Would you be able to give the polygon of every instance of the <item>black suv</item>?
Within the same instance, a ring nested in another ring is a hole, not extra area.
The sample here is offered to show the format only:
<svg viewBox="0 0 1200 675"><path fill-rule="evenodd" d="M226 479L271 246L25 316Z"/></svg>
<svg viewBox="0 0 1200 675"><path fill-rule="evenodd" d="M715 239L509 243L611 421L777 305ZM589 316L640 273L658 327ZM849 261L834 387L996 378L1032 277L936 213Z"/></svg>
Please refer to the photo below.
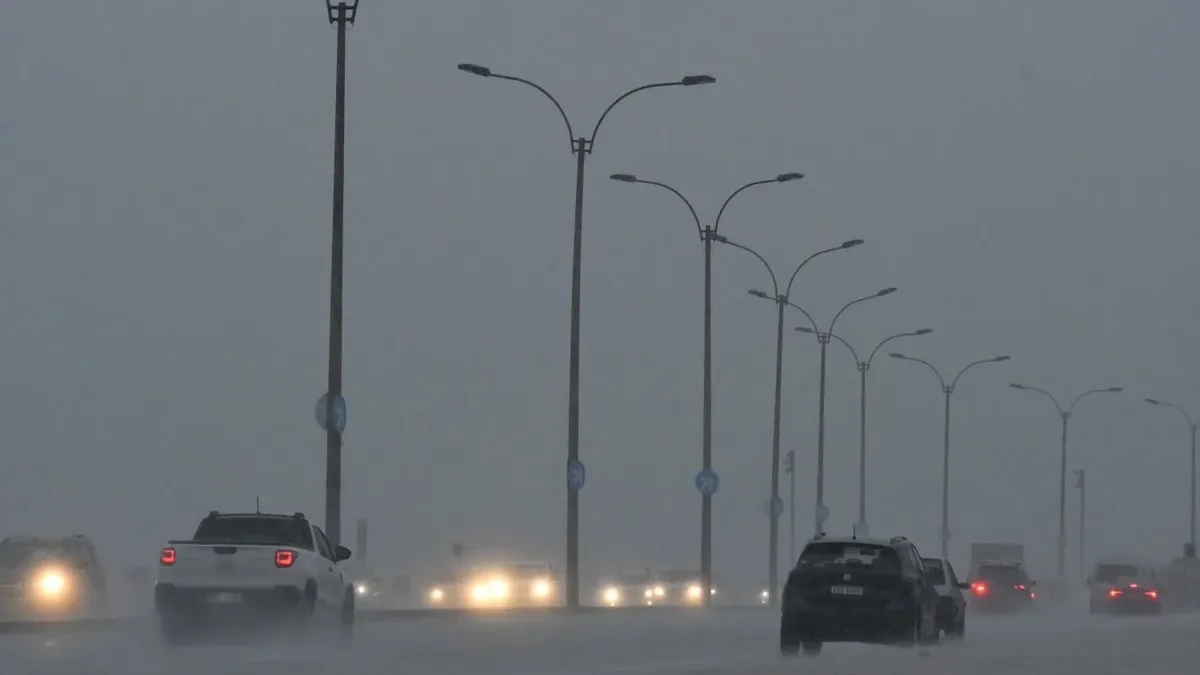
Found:
<svg viewBox="0 0 1200 675"><path fill-rule="evenodd" d="M971 581L972 598L971 603L976 610L987 612L1017 612L1032 609L1035 593L1033 589L1035 582L1030 579L1021 563L1005 561L986 561L979 563Z"/></svg>
<svg viewBox="0 0 1200 675"><path fill-rule="evenodd" d="M905 645L936 642L939 637L937 618L938 593L916 547L906 538L898 537L888 540L857 538L831 538L821 535L808 542L788 578L783 591L780 636L780 647L783 654L818 654L824 642L855 642Z"/></svg>

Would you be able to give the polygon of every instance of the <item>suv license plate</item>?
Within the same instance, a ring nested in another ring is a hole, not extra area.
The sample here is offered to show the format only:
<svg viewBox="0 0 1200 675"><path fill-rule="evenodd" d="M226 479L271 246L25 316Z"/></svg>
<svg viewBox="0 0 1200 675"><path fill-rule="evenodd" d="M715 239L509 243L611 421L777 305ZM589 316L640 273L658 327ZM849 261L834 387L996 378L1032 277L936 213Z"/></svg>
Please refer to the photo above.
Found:
<svg viewBox="0 0 1200 675"><path fill-rule="evenodd" d="M216 593L208 596L208 602L216 604L233 604L240 603L242 599L241 593L232 593L224 592L222 593Z"/></svg>
<svg viewBox="0 0 1200 675"><path fill-rule="evenodd" d="M863 596L863 588L855 586L830 586L830 593L834 595L857 596Z"/></svg>

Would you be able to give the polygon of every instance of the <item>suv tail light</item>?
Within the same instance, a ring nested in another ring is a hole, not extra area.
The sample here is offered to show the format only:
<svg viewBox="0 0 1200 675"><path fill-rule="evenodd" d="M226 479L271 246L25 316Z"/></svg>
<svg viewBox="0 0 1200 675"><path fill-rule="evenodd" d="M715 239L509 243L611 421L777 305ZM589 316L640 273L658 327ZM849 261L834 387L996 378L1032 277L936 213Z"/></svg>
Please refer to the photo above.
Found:
<svg viewBox="0 0 1200 675"><path fill-rule="evenodd" d="M1146 596L1152 599L1158 599L1158 592L1153 589L1144 591Z"/></svg>
<svg viewBox="0 0 1200 675"><path fill-rule="evenodd" d="M274 559L276 567L283 568L291 567L295 561L295 552L290 550L276 550Z"/></svg>
<svg viewBox="0 0 1200 675"><path fill-rule="evenodd" d="M980 596L985 595L988 591L988 585L984 582L976 582L971 584L971 589L975 594Z"/></svg>
<svg viewBox="0 0 1200 675"><path fill-rule="evenodd" d="M176 560L176 550L172 547L165 547L161 550L160 557L160 564L163 566L170 566L174 564Z"/></svg>
<svg viewBox="0 0 1200 675"><path fill-rule="evenodd" d="M1016 584L1015 587L1016 590L1020 590L1022 591L1027 590L1027 588L1025 584Z"/></svg>
<svg viewBox="0 0 1200 675"><path fill-rule="evenodd" d="M1113 588L1108 591L1109 597L1115 598L1119 596L1123 593L1120 589Z"/></svg>

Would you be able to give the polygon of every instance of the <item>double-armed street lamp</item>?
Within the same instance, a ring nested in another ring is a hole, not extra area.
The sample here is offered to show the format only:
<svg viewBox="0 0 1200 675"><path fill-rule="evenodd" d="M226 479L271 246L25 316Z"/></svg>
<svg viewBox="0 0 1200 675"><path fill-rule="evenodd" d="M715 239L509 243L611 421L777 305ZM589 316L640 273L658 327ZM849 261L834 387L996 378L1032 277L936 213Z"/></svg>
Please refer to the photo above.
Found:
<svg viewBox="0 0 1200 675"><path fill-rule="evenodd" d="M1059 522L1059 530L1057 544L1057 580L1061 589L1065 581L1065 553L1067 544L1066 527L1066 490L1068 428L1072 412L1080 401L1092 395L1104 393L1118 393L1124 390L1120 387L1099 388L1086 391L1075 397L1068 407L1064 408L1055 397L1046 390L1017 383L1013 383L1009 386L1017 390L1036 392L1048 398L1053 404L1061 420L1060 477Z"/></svg>
<svg viewBox="0 0 1200 675"><path fill-rule="evenodd" d="M855 526L854 531L857 536L869 536L869 528L866 515L866 421L867 399L867 374L874 359L884 345L894 340L905 337L926 335L934 332L929 327L913 331L894 334L880 341L865 359L860 358L859 354L849 342L836 334L830 333L830 337L839 341L851 352L860 373L860 445L859 468L859 508L858 521ZM814 333L813 329L806 327L800 327L796 330L807 333Z"/></svg>
<svg viewBox="0 0 1200 675"><path fill-rule="evenodd" d="M775 372L774 410L771 461L770 498L768 502L768 515L770 519L768 554L769 566L768 575L769 601L773 606L778 600L778 522L782 512L782 501L779 496L780 444L784 312L792 287L799 273L808 262L822 255L851 248L863 244L863 239L848 240L837 246L819 251L810 255L795 268L789 279L786 287L781 291L777 276L771 266L762 255L753 249L724 238L722 242L751 254L763 264L771 278L772 290L771 294L758 290L747 291L750 295L774 302L777 306L777 342Z"/></svg>
<svg viewBox="0 0 1200 675"><path fill-rule="evenodd" d="M750 250L731 242L717 232L725 210L734 198L747 189L758 186L795 181L805 177L800 172L781 173L773 178L746 183L731 193L721 206L711 226L703 224L691 202L677 189L662 182L641 179L631 174L614 174L610 176L613 181L654 186L671 192L685 204L692 217L704 249L704 316L702 469L697 478L697 486L702 488L701 541L701 569L704 603L710 602L712 583L711 572L712 496L716 489L715 476L712 469L711 445L712 439L712 380L711 376L712 356L712 246L713 242L732 245L745 250ZM776 592L772 586L770 597L774 598ZM700 476L712 477L703 481Z"/></svg>
<svg viewBox="0 0 1200 675"><path fill-rule="evenodd" d="M1196 445L1198 425L1197 419L1187 412L1183 407L1170 402L1147 397L1146 402L1156 406L1171 408L1181 413L1187 421L1190 429L1190 470L1189 475L1190 495L1189 518L1189 535L1188 542L1194 546L1196 539L1196 528L1197 506L1196 499L1197 489Z"/></svg>
<svg viewBox="0 0 1200 675"><path fill-rule="evenodd" d="M498 73L481 65L463 63L458 65L459 71L482 77L516 82L533 88L549 99L558 111L568 131L571 152L576 156L576 174L571 301L567 463L568 485L566 572L566 604L570 609L579 607L579 536L578 491L582 487L583 467L579 459L579 389L581 275L583 209L583 194L586 157L592 153L597 133L609 113L620 103L634 94L653 89L681 86L685 87L715 83L715 78L709 75L690 75L676 80L652 83L633 88L615 99L600 115L589 136L577 136L569 117L557 99L541 86L527 79Z"/></svg>
<svg viewBox="0 0 1200 675"><path fill-rule="evenodd" d="M950 537L949 522L949 474L951 397L961 376L972 368L983 364L1003 362L1010 360L1010 356L999 356L972 362L963 367L949 383L936 367L926 360L897 353L889 353L889 357L923 364L933 371L940 384L945 398L944 407L944 437L943 460L942 501L942 520L940 536L942 558L948 557L948 545Z"/></svg>
<svg viewBox="0 0 1200 675"><path fill-rule="evenodd" d="M792 305L809 320L811 327L797 327L798 331L814 335L817 337L820 348L820 367L819 390L816 505L814 513L814 534L819 534L830 513L824 501L825 427L825 408L827 347L838 319L849 308L872 299L886 296L896 292L897 288L889 287L872 294L858 298L847 303L835 314L826 331L821 331L817 323L809 313L797 305Z"/></svg>

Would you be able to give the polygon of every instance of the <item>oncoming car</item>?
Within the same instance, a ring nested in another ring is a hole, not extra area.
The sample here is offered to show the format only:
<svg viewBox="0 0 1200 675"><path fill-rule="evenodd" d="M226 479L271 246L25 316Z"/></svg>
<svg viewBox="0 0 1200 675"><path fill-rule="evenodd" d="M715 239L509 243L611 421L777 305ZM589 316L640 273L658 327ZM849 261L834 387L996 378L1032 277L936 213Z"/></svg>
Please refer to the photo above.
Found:
<svg viewBox="0 0 1200 675"><path fill-rule="evenodd" d="M642 605L649 606L654 604L654 576L650 569L623 569L618 570L612 582L602 584L599 590L597 600L601 606L616 607Z"/></svg>
<svg viewBox="0 0 1200 675"><path fill-rule="evenodd" d="M468 608L496 608L550 606L556 605L559 600L558 577L550 565L545 563L518 563L477 568L466 573L463 577L459 591L463 602Z"/></svg>
<svg viewBox="0 0 1200 675"><path fill-rule="evenodd" d="M106 600L106 579L95 548L87 538L79 534L65 537L42 538L34 537L8 537L0 542L0 615L39 618L66 618L84 616L96 617L103 614Z"/></svg>
<svg viewBox="0 0 1200 675"><path fill-rule="evenodd" d="M702 575L699 571L691 570L667 570L660 573L651 587L652 604L657 605L682 606L698 606L703 604L704 592ZM716 588L709 588L710 596L716 595Z"/></svg>

